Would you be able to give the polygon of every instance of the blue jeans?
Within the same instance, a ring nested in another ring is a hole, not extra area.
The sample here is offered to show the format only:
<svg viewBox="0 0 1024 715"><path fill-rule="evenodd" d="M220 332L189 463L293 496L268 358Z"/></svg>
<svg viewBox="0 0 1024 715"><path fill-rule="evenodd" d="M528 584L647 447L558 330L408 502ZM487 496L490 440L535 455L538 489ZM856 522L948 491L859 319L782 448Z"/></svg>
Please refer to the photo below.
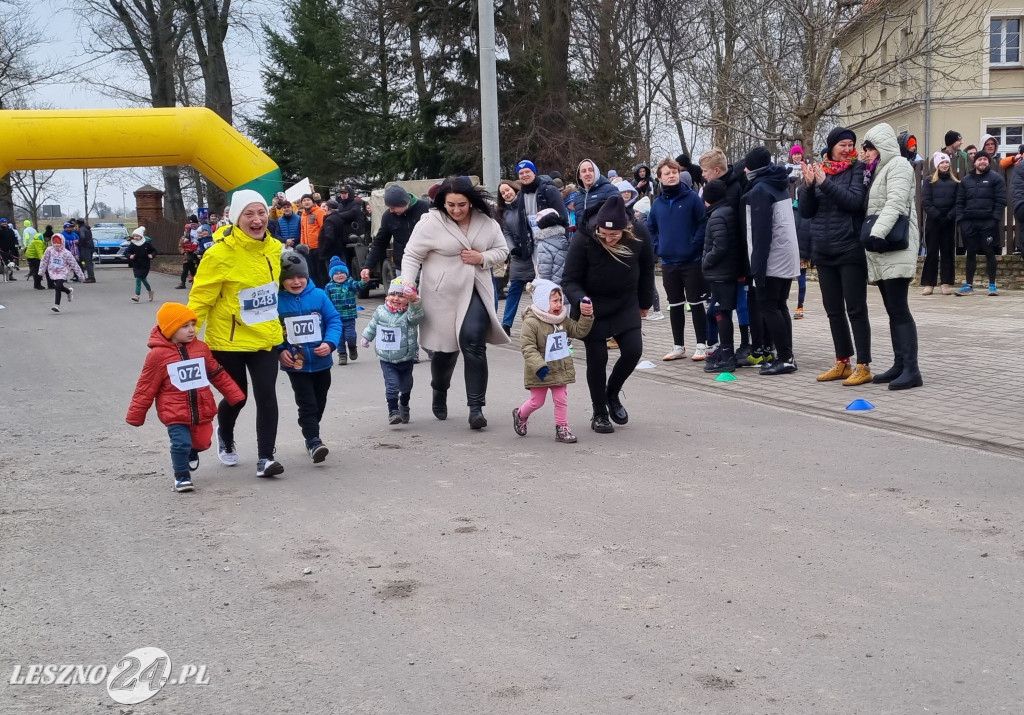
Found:
<svg viewBox="0 0 1024 715"><path fill-rule="evenodd" d="M352 348L357 347L358 342L356 330L356 319L342 319L342 339L339 343L337 350L338 354L345 354L345 346Z"/></svg>
<svg viewBox="0 0 1024 715"><path fill-rule="evenodd" d="M389 411L396 411L400 401L403 406L408 406L411 390L413 386L413 374L414 362L410 360L396 363L390 363L382 360L380 363L385 383L385 393Z"/></svg>
<svg viewBox="0 0 1024 715"><path fill-rule="evenodd" d="M190 429L188 425L180 424L166 425L170 441L170 451L172 467L175 474L189 475L189 461L192 450L192 442Z"/></svg>
<svg viewBox="0 0 1024 715"><path fill-rule="evenodd" d="M750 324L750 317L748 307L748 295L746 282L738 286L737 292L736 309L738 324L742 326Z"/></svg>
<svg viewBox="0 0 1024 715"><path fill-rule="evenodd" d="M505 303L505 309L502 324L506 326L512 326L518 309L523 291L527 281L516 279L511 279L508 285Z"/></svg>

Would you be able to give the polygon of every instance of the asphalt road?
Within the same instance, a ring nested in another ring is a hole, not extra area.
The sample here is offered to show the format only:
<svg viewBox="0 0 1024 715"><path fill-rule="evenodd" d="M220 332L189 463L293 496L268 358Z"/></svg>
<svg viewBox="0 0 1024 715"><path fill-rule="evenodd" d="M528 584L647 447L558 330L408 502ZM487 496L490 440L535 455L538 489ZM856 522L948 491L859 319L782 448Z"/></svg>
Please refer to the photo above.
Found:
<svg viewBox="0 0 1024 715"><path fill-rule="evenodd" d="M104 267L61 316L49 314L50 294L32 291L29 283L0 284L0 480L0 713L761 713L795 714L1020 713L1024 700L1021 614L1024 572L1020 460L811 416L633 377L624 392L632 422L611 436L589 431L585 385L570 387L570 420L581 440L576 446L554 443L550 404L532 418L528 438L514 435L509 412L523 400L521 357L514 349L490 349L489 429L470 432L457 381L448 422L438 422L429 413L429 365L417 367L410 425L388 427L379 366L369 353L336 372L322 434L333 451L324 466L313 466L304 452L287 379L279 380L281 479L256 480L253 407L245 408L238 432L241 464L232 470L205 453L192 495L172 492L165 431L153 413L144 428L129 428L123 419L161 299L183 299L170 276L154 276L157 303L131 304L129 270ZM167 685L143 704L118 705L101 684L18 684L31 664L103 665L112 670L124 655L143 646L165 650L177 678L183 665L206 665L206 684Z"/></svg>

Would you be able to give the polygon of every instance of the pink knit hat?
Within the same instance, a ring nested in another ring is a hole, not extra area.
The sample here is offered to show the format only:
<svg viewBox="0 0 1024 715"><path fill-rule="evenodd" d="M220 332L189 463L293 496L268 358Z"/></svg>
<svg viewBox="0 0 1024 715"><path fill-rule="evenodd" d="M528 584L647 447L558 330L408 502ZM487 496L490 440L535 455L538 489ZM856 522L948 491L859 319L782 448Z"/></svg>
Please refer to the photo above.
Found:
<svg viewBox="0 0 1024 715"><path fill-rule="evenodd" d="M802 147L798 144L794 144L789 153L789 157L791 161L794 154L799 153L802 157L804 154Z"/></svg>

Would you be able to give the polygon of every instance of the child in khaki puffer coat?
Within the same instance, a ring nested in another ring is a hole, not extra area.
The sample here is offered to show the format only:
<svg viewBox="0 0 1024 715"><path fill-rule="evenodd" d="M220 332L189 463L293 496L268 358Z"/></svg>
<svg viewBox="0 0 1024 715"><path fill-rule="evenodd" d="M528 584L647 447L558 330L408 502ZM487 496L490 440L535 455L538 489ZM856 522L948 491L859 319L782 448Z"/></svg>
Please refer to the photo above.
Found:
<svg viewBox="0 0 1024 715"><path fill-rule="evenodd" d="M570 430L567 420L567 385L575 382L575 371L568 343L569 338L583 339L590 332L593 322L593 306L588 302L581 302L579 321L569 319L562 289L552 281L537 279L527 288L532 292L533 304L524 311L521 333L521 349L525 362L524 379L525 387L530 390L530 398L519 407L513 410L513 426L519 436L527 435L527 421L530 415L544 404L548 389L552 395L556 425L555 436L557 442L574 443L578 440Z"/></svg>

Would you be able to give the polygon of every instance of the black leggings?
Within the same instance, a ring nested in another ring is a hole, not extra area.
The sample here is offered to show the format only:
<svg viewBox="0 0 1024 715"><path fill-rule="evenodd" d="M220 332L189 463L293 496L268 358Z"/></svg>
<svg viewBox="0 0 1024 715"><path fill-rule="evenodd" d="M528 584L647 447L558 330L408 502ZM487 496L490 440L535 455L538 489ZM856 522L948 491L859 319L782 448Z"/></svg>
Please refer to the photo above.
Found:
<svg viewBox="0 0 1024 715"><path fill-rule="evenodd" d="M828 317L837 360L852 357L856 345L856 363L871 363L871 332L867 304L867 263L857 262L834 266L818 264L817 269L823 304ZM851 326L854 337L851 342Z"/></svg>
<svg viewBox="0 0 1024 715"><path fill-rule="evenodd" d="M65 287L65 280L53 280L53 286L55 290L55 305L59 306L61 303L62 293L71 296L71 288Z"/></svg>
<svg viewBox="0 0 1024 715"><path fill-rule="evenodd" d="M955 281L954 261L955 255L955 222L929 219L926 226L926 245L927 253L922 271L921 285L934 287L936 283L936 278L941 276L941 284L950 285Z"/></svg>
<svg viewBox="0 0 1024 715"><path fill-rule="evenodd" d="M332 377L330 368L314 372L288 372L298 410L298 423L308 446L309 441L320 438L320 422L324 413Z"/></svg>
<svg viewBox="0 0 1024 715"><path fill-rule="evenodd" d="M614 336L619 346L619 358L614 365L610 376L606 376L606 369L608 361L608 350L606 338L592 339L583 339L586 349L587 371L587 381L595 414L608 415L608 397L617 397L627 379L631 375L641 358L643 346L641 328L635 327Z"/></svg>
<svg viewBox="0 0 1024 715"><path fill-rule="evenodd" d="M792 341L792 324L787 303L793 280L773 277L766 277L763 286L757 286L757 300L763 321L774 343L778 358L782 360L790 360L794 357Z"/></svg>
<svg viewBox="0 0 1024 715"><path fill-rule="evenodd" d="M272 459L275 451L278 422L278 407L276 389L279 366L276 351L237 352L217 350L212 353L248 398L249 392L246 368L252 380L252 390L256 405L256 433L259 458ZM237 418L247 399L233 406L229 405L226 399L221 399L218 408L218 426L221 439L228 444L234 443L234 429Z"/></svg>
<svg viewBox="0 0 1024 715"><path fill-rule="evenodd" d="M740 286L736 281L715 281L709 283L711 294L718 307L715 313L719 336L719 344L722 349L734 350L734 332L732 316L737 304L737 296Z"/></svg>
<svg viewBox="0 0 1024 715"><path fill-rule="evenodd" d="M878 281L877 285L889 318L890 329L902 325L915 324L909 305L908 298L909 288L911 280L907 279L892 279Z"/></svg>
<svg viewBox="0 0 1024 715"><path fill-rule="evenodd" d="M459 345L464 361L464 373L468 407L483 407L486 403L486 393L488 382L488 368L486 356L486 339L490 327L492 314L475 289L459 332ZM459 353L435 351L434 356L431 361L432 388L441 392L447 392Z"/></svg>

